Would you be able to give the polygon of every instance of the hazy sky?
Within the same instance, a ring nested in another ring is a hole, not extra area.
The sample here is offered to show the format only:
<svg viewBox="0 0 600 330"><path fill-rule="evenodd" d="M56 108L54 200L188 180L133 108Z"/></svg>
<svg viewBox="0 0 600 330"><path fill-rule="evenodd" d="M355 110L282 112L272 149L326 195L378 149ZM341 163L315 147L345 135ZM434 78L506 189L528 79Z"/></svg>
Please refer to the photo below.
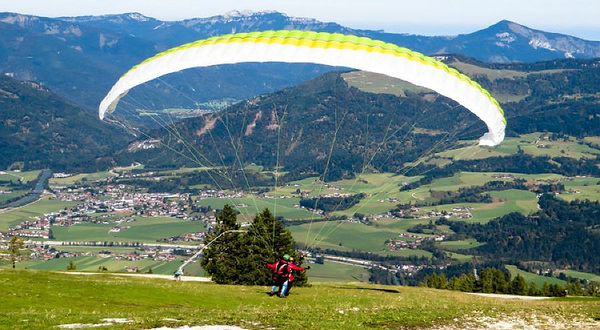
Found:
<svg viewBox="0 0 600 330"><path fill-rule="evenodd" d="M163 20L179 20L189 18L219 15L232 10L276 10L292 16L315 18L322 21L333 21L352 28L381 29L392 32L432 35L452 35L472 32L486 27L503 19L507 19L536 29L573 35L590 40L600 40L600 0L501 0L497 1L481 0L428 0L424 1L384 0L213 0L81 0L0 0L0 11L6 11L54 17L61 16L95 15L131 12L139 12L145 15Z"/></svg>

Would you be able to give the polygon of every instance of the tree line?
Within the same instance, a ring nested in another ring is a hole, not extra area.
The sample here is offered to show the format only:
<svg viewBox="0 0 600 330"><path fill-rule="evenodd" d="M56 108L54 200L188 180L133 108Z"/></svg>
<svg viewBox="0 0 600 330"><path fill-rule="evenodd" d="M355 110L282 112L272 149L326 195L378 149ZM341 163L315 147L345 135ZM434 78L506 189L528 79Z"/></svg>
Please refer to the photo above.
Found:
<svg viewBox="0 0 600 330"><path fill-rule="evenodd" d="M467 292L504 294L556 297L563 297L567 295L584 296L600 296L600 287L599 283L591 282L586 289L578 281L572 282L567 282L566 287L556 283L550 284L546 281L539 289L534 281L527 284L527 282L521 274L511 278L510 273L492 267L482 269L476 277L473 273L456 276L452 276L449 280L444 273L436 273L427 275L420 285L431 288L453 290Z"/></svg>

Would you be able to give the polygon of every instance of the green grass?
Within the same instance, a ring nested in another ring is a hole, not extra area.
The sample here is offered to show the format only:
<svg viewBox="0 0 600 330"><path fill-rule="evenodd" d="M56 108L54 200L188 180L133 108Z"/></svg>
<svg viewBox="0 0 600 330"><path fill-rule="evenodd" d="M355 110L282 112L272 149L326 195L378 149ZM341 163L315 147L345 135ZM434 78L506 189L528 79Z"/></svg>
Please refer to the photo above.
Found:
<svg viewBox="0 0 600 330"><path fill-rule="evenodd" d="M13 226L23 221L32 220L35 216L40 216L46 213L55 212L63 209L66 207L71 207L77 204L77 202L67 202L45 197L35 202L14 210L0 214L0 230L4 231L8 229L9 226Z"/></svg>
<svg viewBox="0 0 600 330"><path fill-rule="evenodd" d="M472 255L468 255L455 252L449 252L448 251L447 256L453 259L457 260L462 263L465 263L470 261L474 258L473 257Z"/></svg>
<svg viewBox="0 0 600 330"><path fill-rule="evenodd" d="M308 239L308 243L314 242L318 246L324 248L347 249L354 249L372 252L387 250L384 241L390 239L398 237L396 233L360 224L335 221L325 221L323 222L314 222L312 225L306 224L288 227L292 233L296 241L304 243Z"/></svg>
<svg viewBox="0 0 600 330"><path fill-rule="evenodd" d="M562 181L561 183L565 185L566 192L559 195L559 198L563 199L567 201L572 201L577 199L582 200L586 199L600 201L600 186L598 183L600 182L600 178L573 178L573 181Z"/></svg>
<svg viewBox="0 0 600 330"><path fill-rule="evenodd" d="M342 78L347 82L349 86L357 88L365 92L381 94L380 93L390 94L398 96L406 96L406 91L410 91L416 93L431 93L432 91L426 88L420 87L402 80L384 75L380 74L362 71L355 71L342 74Z"/></svg>
<svg viewBox="0 0 600 330"><path fill-rule="evenodd" d="M586 137L585 136L584 141L592 144L596 146L600 147L600 136L589 136L591 137Z"/></svg>
<svg viewBox="0 0 600 330"><path fill-rule="evenodd" d="M409 256L425 256L430 257L431 253L420 250L412 250L390 251L388 247L384 244L386 240L391 239L399 238L398 233L405 232L403 228L398 228L393 225L387 223L377 226L368 226L363 224L334 221L324 221L311 224L305 224L288 227L292 233L295 240L300 243L305 243L323 248L327 248L339 250L358 250L376 253L382 255Z"/></svg>
<svg viewBox="0 0 600 330"><path fill-rule="evenodd" d="M122 242L155 242L160 239L191 232L200 232L205 230L202 221L192 221L167 217L136 217L136 221L132 222L122 223L121 226L131 226L131 228L117 233L109 233L108 230L115 225L111 224L106 225L102 224L82 223L77 225L66 227L52 227L55 239L59 241L99 241Z"/></svg>
<svg viewBox="0 0 600 330"><path fill-rule="evenodd" d="M0 195L0 204L1 204L11 199L22 196L28 193L29 190L16 190L10 189L11 193L5 194L7 193L1 194Z"/></svg>
<svg viewBox="0 0 600 330"><path fill-rule="evenodd" d="M65 245L63 246L54 246L58 250L68 252L80 252L84 253L89 252L96 254L102 251L107 251L113 253L131 253L140 249L133 247L128 247L92 246L73 246Z"/></svg>
<svg viewBox="0 0 600 330"><path fill-rule="evenodd" d="M326 282L368 282L369 274L368 270L362 267L334 262L325 260L324 264L310 264L311 269L309 271L310 276L309 279L309 283Z"/></svg>
<svg viewBox="0 0 600 330"><path fill-rule="evenodd" d="M421 212L434 211L444 211L451 212L454 207L470 207L473 218L460 221L483 223L512 212L519 212L524 214L528 214L537 211L537 201L536 194L528 191L521 190L509 189L510 190L488 192L490 195L498 201L491 203L466 203L448 204L421 208Z"/></svg>
<svg viewBox="0 0 600 330"><path fill-rule="evenodd" d="M564 272L566 276L569 276L575 278L581 279L585 279L591 281L600 282L600 275L570 270L565 270Z"/></svg>
<svg viewBox="0 0 600 330"><path fill-rule="evenodd" d="M12 181L13 183L17 183L21 180L24 184L25 183L35 180L38 176L41 171L42 170L36 170L32 171L19 172L11 171L3 171L3 174L0 174L0 181Z"/></svg>
<svg viewBox="0 0 600 330"><path fill-rule="evenodd" d="M213 208L222 209L225 204L233 204L235 209L237 209L241 214L240 220L249 221L253 218L257 211L260 212L266 208L268 208L278 216L281 216L288 219L304 219L319 218L319 216L303 209L294 207L294 204L298 204L301 199L297 197L287 198L257 198L249 194L248 197L228 199L222 198L211 198L198 200L198 204L204 206L210 206Z"/></svg>
<svg viewBox="0 0 600 330"><path fill-rule="evenodd" d="M72 262L76 265L76 271L82 271L97 272L100 267L106 267L108 271L115 272L121 272L125 271L125 267L132 266L138 267L141 273L146 273L151 267L154 274L165 274L169 275L173 274L182 263L182 259L178 259L170 262L164 261L155 261L151 259L145 259L136 261L116 260L112 257L108 258L102 258L95 256L80 256L67 258L51 259L46 261L40 260L30 260L17 263L17 268L21 269L40 270L48 270L65 271L68 265ZM6 267L10 267L8 264Z"/></svg>
<svg viewBox="0 0 600 330"><path fill-rule="evenodd" d="M186 282L112 276L108 274L83 276L37 271L22 271L3 270L0 279L0 297L0 329L52 329L59 325L76 323L99 324L103 318L129 318L133 323L103 327L103 329L148 329L164 326L178 327L185 326L217 324L235 325L250 329L289 329L292 321L295 329L377 329L424 328L453 325L463 329L466 324L462 318L472 316L487 316L502 319L507 315L530 315L588 319L599 317L600 303L599 299L530 301L493 299L449 291L408 287L390 287L361 284L321 284L307 288L295 287L290 298L284 300L266 295L267 286L231 286L208 283Z"/></svg>
<svg viewBox="0 0 600 330"><path fill-rule="evenodd" d="M530 283L532 282L535 283L538 289L546 282L549 284L558 284L564 287L566 284L566 282L557 278L552 277L548 277L532 273L519 269L513 265L504 265L514 278L518 274L524 277L527 282Z"/></svg>
<svg viewBox="0 0 600 330"><path fill-rule="evenodd" d="M49 185L60 186L67 186L75 184L76 182L80 182L84 181L91 182L103 179L110 177L115 175L113 173L106 171L101 172L86 173L74 175L70 177L64 178L51 178L49 181Z"/></svg>
<svg viewBox="0 0 600 330"><path fill-rule="evenodd" d="M533 133L515 137L506 138L500 145L491 148L487 147L472 146L476 141L465 141L463 147L444 151L435 155L449 160L444 164L448 164L452 160L458 160L481 159L492 157L515 155L520 148L527 154L534 156L565 157L570 157L575 159L588 158L593 158L600 154L600 149L596 148L592 148L587 145L581 144L574 138L570 138L566 141L551 141L543 139L543 133ZM585 140L589 142L596 140Z"/></svg>
<svg viewBox="0 0 600 330"><path fill-rule="evenodd" d="M436 180L429 184L421 186L418 190L423 191L433 190L440 191L455 191L461 188L473 186L479 186L491 181L510 181L510 179L506 179L494 178L493 175L501 173L489 172L460 172L451 177L443 178Z"/></svg>
<svg viewBox="0 0 600 330"><path fill-rule="evenodd" d="M474 239L467 239L463 240L451 241L446 241L440 242L440 246L446 250L451 251L457 251L467 249L475 248L484 245L483 243L479 243Z"/></svg>

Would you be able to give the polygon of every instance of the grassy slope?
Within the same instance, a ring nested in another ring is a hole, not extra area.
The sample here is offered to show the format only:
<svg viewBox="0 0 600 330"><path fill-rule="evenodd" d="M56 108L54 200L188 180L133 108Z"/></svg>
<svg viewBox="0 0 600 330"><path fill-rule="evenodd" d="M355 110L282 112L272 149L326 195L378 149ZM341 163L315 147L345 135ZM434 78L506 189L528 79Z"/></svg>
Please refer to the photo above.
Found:
<svg viewBox="0 0 600 330"><path fill-rule="evenodd" d="M566 284L566 282L557 278L543 276L518 269L515 265L506 265L505 267L507 268L513 277L519 274L525 278L528 283L532 282L536 283L537 287L540 288L546 282L549 284L558 284L564 287Z"/></svg>
<svg viewBox="0 0 600 330"><path fill-rule="evenodd" d="M266 296L267 287L243 287L221 286L210 283L180 282L134 278L116 278L109 275L93 276L83 276L42 272L18 271L1 271L0 300L0 329L47 329L61 324L78 323L101 323L101 318L114 317L130 318L135 323L106 327L102 329L147 329L159 326L222 324L238 325L247 328L289 328L291 318L295 328L304 329L379 329L414 327L424 327L454 323L464 325L459 319L471 315L487 315L501 317L502 312L509 315L549 315L567 318L599 318L600 300L569 300L529 301L494 299L463 294L458 292L406 287L388 287L365 285L320 284L311 288L296 288L288 300Z"/></svg>
<svg viewBox="0 0 600 330"><path fill-rule="evenodd" d="M570 276L574 278L585 279L589 280L590 281L600 282L600 275L582 272L571 270L566 270L564 272L566 276Z"/></svg>
<svg viewBox="0 0 600 330"><path fill-rule="evenodd" d="M324 264L311 264L310 275L309 281L312 283L323 282L368 282L369 276L368 270L362 267L326 261Z"/></svg>

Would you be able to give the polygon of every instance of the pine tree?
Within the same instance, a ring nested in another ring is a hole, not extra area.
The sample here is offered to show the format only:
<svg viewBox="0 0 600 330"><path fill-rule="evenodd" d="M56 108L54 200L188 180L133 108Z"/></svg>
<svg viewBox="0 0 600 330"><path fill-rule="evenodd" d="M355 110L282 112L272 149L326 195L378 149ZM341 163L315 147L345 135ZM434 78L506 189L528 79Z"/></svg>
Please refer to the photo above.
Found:
<svg viewBox="0 0 600 330"><path fill-rule="evenodd" d="M221 284L233 284L238 283L239 275L240 255L242 252L242 237L240 233L224 233L230 230L239 230L239 226L237 223L237 217L233 209L230 205L225 205L222 211L217 214L217 226L216 231L206 236L205 242L209 243L220 237L204 250L204 255L201 260L201 264L204 269L211 277L214 282Z"/></svg>
<svg viewBox="0 0 600 330"><path fill-rule="evenodd" d="M519 274L517 274L517 275L511 282L511 292L512 294L521 295L526 295L527 293L527 284L525 278Z"/></svg>
<svg viewBox="0 0 600 330"><path fill-rule="evenodd" d="M568 295L575 296L582 296L584 295L584 291L579 281L574 281L576 282L568 282L566 286L566 288Z"/></svg>
<svg viewBox="0 0 600 330"><path fill-rule="evenodd" d="M493 284L494 277L493 273L492 268L485 268L480 272L479 279L476 283L476 292L489 293L494 293L494 282Z"/></svg>
<svg viewBox="0 0 600 330"><path fill-rule="evenodd" d="M529 285L527 294L530 296L537 296L539 295L539 291L535 282L531 282Z"/></svg>
<svg viewBox="0 0 600 330"><path fill-rule="evenodd" d="M546 282L545 281L540 290L540 294L541 296L545 296L547 297L551 296L550 287L548 283Z"/></svg>
<svg viewBox="0 0 600 330"><path fill-rule="evenodd" d="M256 215L247 233L228 233L222 236L204 251L204 256L201 261L201 265L212 278L214 282L222 284L265 285L270 285L272 280L272 270L267 267L267 263L271 263L279 259L285 254L291 255L299 266L303 260L293 248L295 243L289 230L279 221L273 215L269 210L265 209L264 211ZM207 235L206 242L210 242L223 233L230 230L239 230L235 213L230 206L226 205L217 215L218 224L216 232ZM307 280L305 273L295 273L294 285L305 285Z"/></svg>
<svg viewBox="0 0 600 330"><path fill-rule="evenodd" d="M460 290L464 292L474 292L475 288L475 284L476 280L474 275L472 274L462 274L459 279L459 290Z"/></svg>
<svg viewBox="0 0 600 330"><path fill-rule="evenodd" d="M290 231L278 220L274 216L268 209L266 209L256 216L245 237L245 241L244 245L249 256L244 260L246 270L242 283L246 284L267 285L271 283L272 275L272 271L265 264L274 262L286 254L294 258L297 265L301 266L303 260L293 248L295 244ZM306 284L307 280L305 273L295 273L294 285L299 286Z"/></svg>

